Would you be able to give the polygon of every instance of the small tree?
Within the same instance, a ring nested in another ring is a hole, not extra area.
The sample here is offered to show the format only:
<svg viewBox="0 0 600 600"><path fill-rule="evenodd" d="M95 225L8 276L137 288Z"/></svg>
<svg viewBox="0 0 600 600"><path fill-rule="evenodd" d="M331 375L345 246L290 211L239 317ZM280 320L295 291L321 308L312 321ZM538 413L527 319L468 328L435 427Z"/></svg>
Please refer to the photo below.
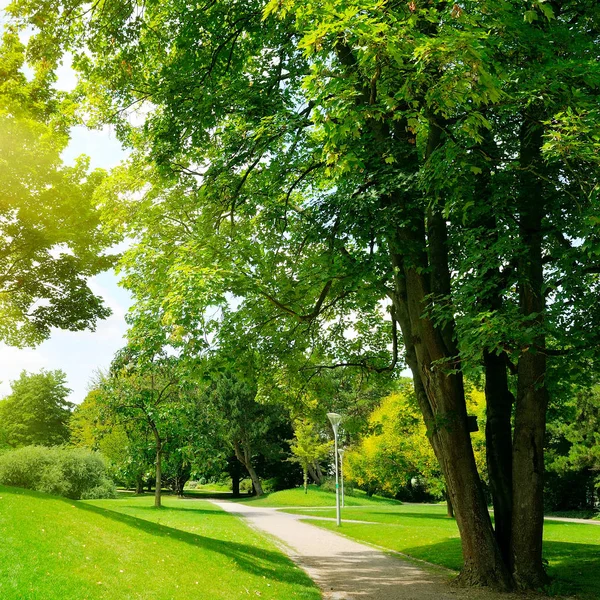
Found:
<svg viewBox="0 0 600 600"><path fill-rule="evenodd" d="M303 471L303 484L306 495L308 488L308 475L310 470L318 471L318 462L323 459L329 454L332 445L332 441L323 441L316 428L314 423L303 419L297 419L294 423L295 437L291 442L291 448L292 455L288 460L300 465Z"/></svg>
<svg viewBox="0 0 600 600"><path fill-rule="evenodd" d="M176 419L176 401L179 397L180 389L175 370L175 359L158 355L146 361L143 354L137 354L127 347L117 354L111 366L110 376L103 381L101 392L101 400L106 410L123 423L140 422L149 428L154 441L156 476L155 507L161 507L162 469L163 453L170 423Z"/></svg>

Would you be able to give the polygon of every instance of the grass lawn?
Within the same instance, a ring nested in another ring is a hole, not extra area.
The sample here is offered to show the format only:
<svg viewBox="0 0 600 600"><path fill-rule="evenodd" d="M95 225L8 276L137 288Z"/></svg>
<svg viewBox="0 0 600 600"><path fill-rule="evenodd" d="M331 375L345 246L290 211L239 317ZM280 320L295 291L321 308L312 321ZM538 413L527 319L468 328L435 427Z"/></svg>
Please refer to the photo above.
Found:
<svg viewBox="0 0 600 600"><path fill-rule="evenodd" d="M237 598L258 597L274 600L319 600L321 596L314 583L267 539L249 528L237 518L202 500L180 500L170 497L165 498L165 507L157 510L152 507L153 497L131 497L114 500L72 501L25 490L0 486L0 599L5 600L163 600L172 599L233 600Z"/></svg>
<svg viewBox="0 0 600 600"><path fill-rule="evenodd" d="M455 521L446 517L446 505L420 505L405 504L398 506L384 506L344 509L342 519L368 521L373 524L342 523L341 533L350 537L404 553L411 556L453 569L459 570L462 564L460 539ZM560 594L578 594L581 598L600 599L600 527L593 525L546 521L544 529L544 556L548 561L548 571L554 581L549 592ZM335 518L335 509L307 509L289 510L297 514L307 514ZM339 530L334 522L312 521L315 525L335 531Z"/></svg>
<svg viewBox="0 0 600 600"><path fill-rule="evenodd" d="M258 497L246 496L234 500L237 501L268 507L326 507L331 506L335 507L335 493L322 490L317 486L313 485L309 485L308 493L305 494L303 488L296 488L275 492ZM376 496L368 497L364 492L356 490L353 496L345 496L345 506L372 506L389 505L400 506L401 502L391 499Z"/></svg>

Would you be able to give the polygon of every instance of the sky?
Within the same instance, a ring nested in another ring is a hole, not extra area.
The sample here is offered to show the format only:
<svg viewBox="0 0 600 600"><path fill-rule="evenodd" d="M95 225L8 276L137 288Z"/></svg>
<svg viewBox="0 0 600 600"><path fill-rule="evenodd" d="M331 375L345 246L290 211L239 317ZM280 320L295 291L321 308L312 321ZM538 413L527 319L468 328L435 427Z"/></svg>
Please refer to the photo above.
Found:
<svg viewBox="0 0 600 600"><path fill-rule="evenodd" d="M35 348L19 349L0 344L0 399L11 393L10 382L17 379L22 371L37 372L41 369L51 370L61 369L66 373L68 386L72 391L69 397L70 402L80 403L85 397L90 381L98 369L105 369L109 366L114 352L124 345L124 335L126 330L125 315L132 302L129 294L118 286L118 279L114 272L110 271L93 277L88 284L94 293L102 297L113 312L112 316L98 323L95 331L74 332L53 330L51 338ZM98 131L88 130L84 127L77 127L72 129L71 142L62 156L65 163L70 164L78 155L85 154L91 158L91 168L111 169L125 158L126 154L113 132L108 128ZM58 88L66 90L72 89L76 80L67 60L58 73ZM7 0L0 0L0 12L7 5ZM5 20L0 13L0 24Z"/></svg>

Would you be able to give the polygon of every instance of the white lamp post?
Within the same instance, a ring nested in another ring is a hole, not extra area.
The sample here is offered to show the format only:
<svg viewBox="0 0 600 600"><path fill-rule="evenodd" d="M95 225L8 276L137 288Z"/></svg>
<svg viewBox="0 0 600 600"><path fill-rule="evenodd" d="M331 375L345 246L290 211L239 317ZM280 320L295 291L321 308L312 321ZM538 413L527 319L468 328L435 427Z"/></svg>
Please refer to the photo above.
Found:
<svg viewBox="0 0 600 600"><path fill-rule="evenodd" d="M344 448L339 448L338 452L340 459L340 467L341 489L341 505L343 509L345 507L344 498L344 473L343 462L344 452L345 452Z"/></svg>
<svg viewBox="0 0 600 600"><path fill-rule="evenodd" d="M338 457L338 450L337 446L338 440L338 428L342 419L341 415L334 413L326 413L331 423L334 433L335 464L336 486L336 522L339 527L341 524L340 503L339 486Z"/></svg>

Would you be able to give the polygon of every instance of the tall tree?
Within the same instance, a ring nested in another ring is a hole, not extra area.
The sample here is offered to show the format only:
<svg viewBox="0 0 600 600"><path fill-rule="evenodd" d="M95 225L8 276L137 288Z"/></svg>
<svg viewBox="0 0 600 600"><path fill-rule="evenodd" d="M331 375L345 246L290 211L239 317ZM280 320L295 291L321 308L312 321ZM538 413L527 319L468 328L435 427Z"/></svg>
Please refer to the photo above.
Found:
<svg viewBox="0 0 600 600"><path fill-rule="evenodd" d="M32 445L50 446L63 444L69 441L69 422L74 405L66 399L71 391L66 385L66 375L62 370L48 371L43 370L39 373L28 373L24 370L18 379L11 382L12 393L0 402L0 439L7 445L13 447Z"/></svg>
<svg viewBox="0 0 600 600"><path fill-rule="evenodd" d="M73 109L72 104L52 90L53 76L50 64L36 63L33 78L28 79L24 73L25 49L14 29L9 28L4 34L0 47L0 186L2 193L0 204L0 341L19 347L36 344L49 336L52 327L73 330L93 328L98 319L106 318L111 312L88 287L87 278L113 266L115 257L102 254L115 238L101 229L96 205L95 194L106 174L100 171L89 172L89 161L81 157L72 168L62 165L61 155L68 143L69 114Z"/></svg>
<svg viewBox="0 0 600 600"><path fill-rule="evenodd" d="M117 2L91 11L75 1L67 21L59 8L32 0L18 1L32 24L44 22L34 47L73 49L90 105L100 120L114 123L136 150L129 179L145 193L112 208L135 215L130 231L142 241L125 263L140 291L145 285L174 335L201 349L215 327L206 310L232 302L265 346L282 349L286 338L297 352L332 357L324 367L350 365L377 372L392 371L402 356L413 374L414 391L456 512L465 560L459 581L503 588L538 588L546 582L541 552L543 452L549 369L586 369L598 354L598 248L597 90L600 85L598 42L600 16L596 2L489 1L475 2L352 0L341 5L320 0L187 4L174 0L157 5ZM469 435L463 374L484 367L487 377L489 471L497 510L495 530L490 519ZM144 126L136 130L126 112L140 103L148 113Z"/></svg>

